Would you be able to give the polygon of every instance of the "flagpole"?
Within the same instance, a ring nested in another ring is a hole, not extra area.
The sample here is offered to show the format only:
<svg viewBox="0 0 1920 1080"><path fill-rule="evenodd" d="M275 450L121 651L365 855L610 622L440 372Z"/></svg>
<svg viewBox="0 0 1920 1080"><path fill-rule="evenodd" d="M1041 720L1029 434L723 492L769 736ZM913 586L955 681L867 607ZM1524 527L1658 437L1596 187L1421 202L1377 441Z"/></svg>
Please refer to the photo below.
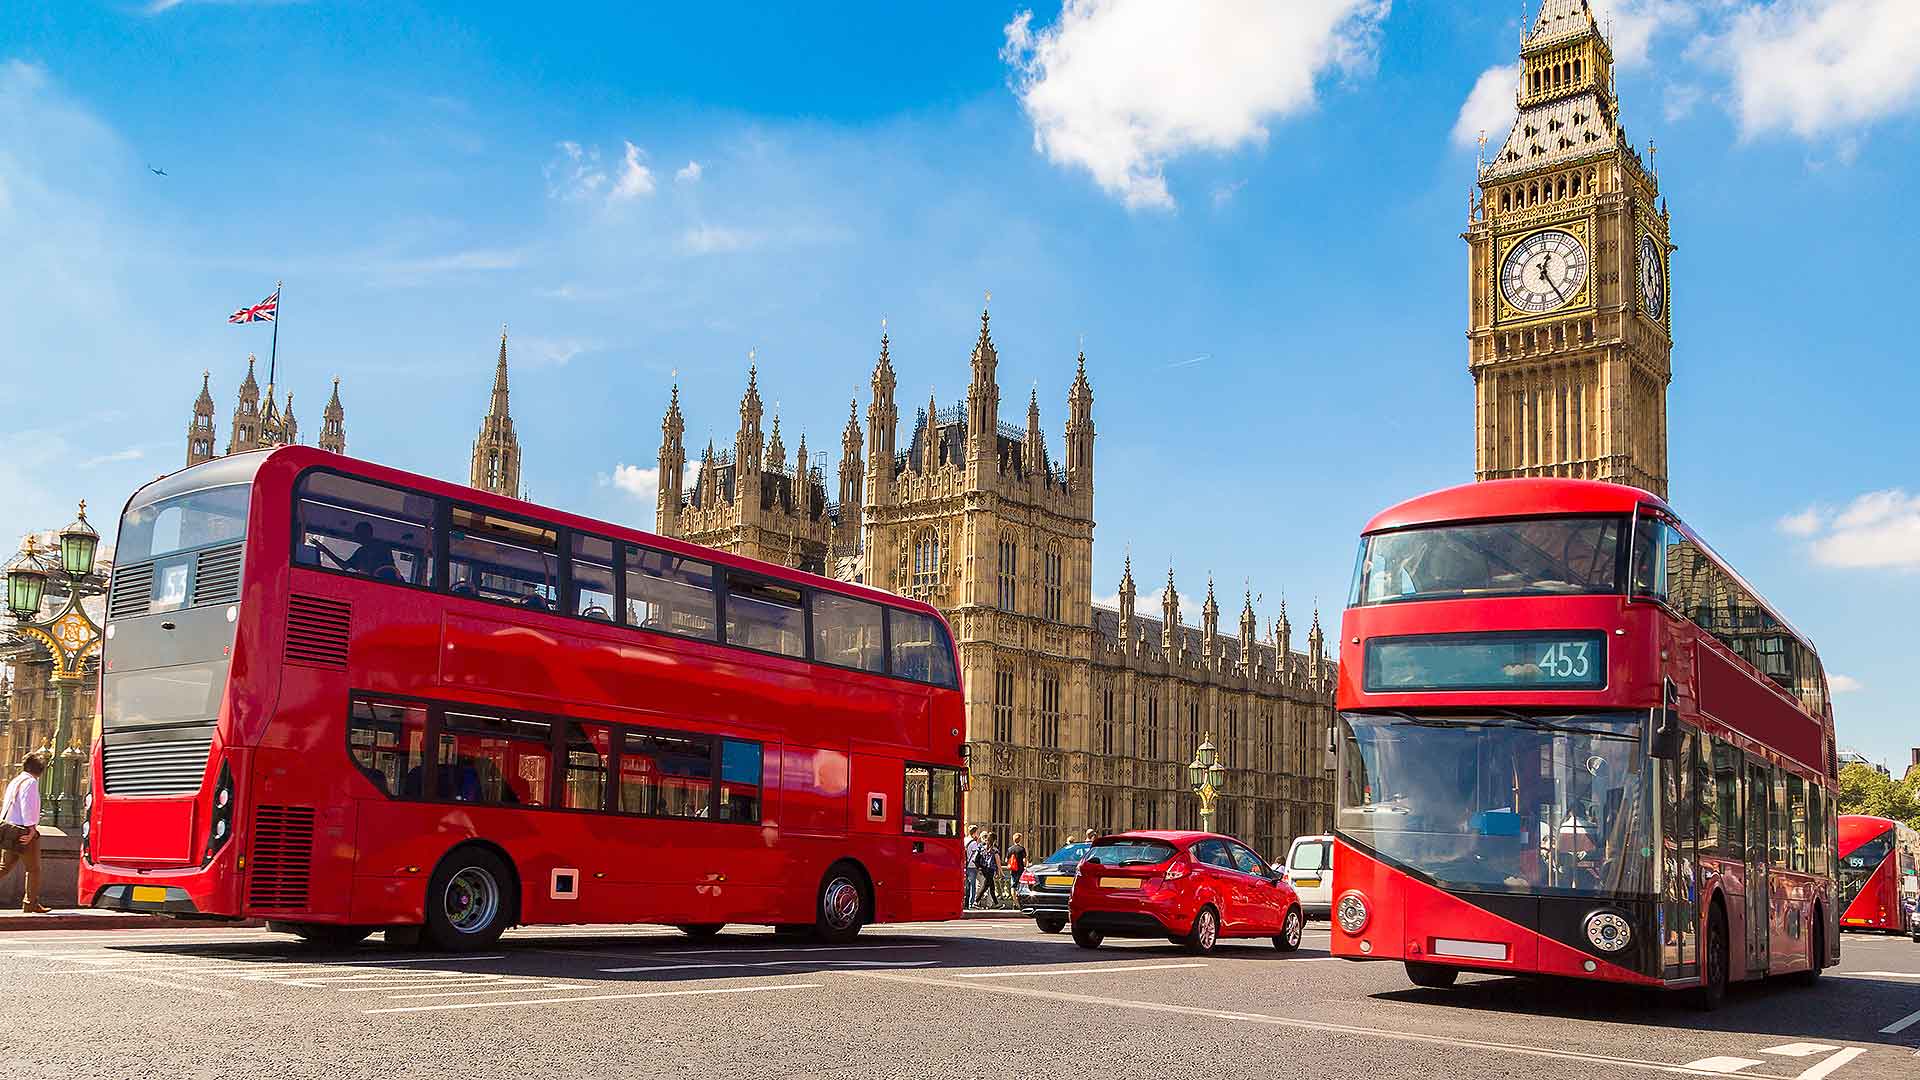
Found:
<svg viewBox="0 0 1920 1080"><path fill-rule="evenodd" d="M274 386L277 360L277 334L280 317L280 297L283 282L277 281L275 296L274 327L270 352L269 386Z"/></svg>

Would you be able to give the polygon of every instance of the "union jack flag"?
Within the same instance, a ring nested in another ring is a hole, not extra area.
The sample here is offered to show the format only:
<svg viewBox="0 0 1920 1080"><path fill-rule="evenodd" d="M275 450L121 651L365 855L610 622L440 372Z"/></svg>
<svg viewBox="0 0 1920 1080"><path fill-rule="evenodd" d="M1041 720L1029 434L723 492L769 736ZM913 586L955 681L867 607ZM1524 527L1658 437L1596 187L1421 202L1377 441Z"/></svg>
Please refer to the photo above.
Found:
<svg viewBox="0 0 1920 1080"><path fill-rule="evenodd" d="M271 322L276 320L280 290L277 286L275 292L258 304L240 309L229 316L229 324L240 324L261 321Z"/></svg>

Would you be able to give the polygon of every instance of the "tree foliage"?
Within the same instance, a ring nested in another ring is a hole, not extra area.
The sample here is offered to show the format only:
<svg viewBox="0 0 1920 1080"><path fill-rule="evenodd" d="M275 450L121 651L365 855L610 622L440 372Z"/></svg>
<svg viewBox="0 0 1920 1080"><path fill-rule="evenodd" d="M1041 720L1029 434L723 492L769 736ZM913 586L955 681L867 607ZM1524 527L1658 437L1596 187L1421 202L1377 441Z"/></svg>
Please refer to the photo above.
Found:
<svg viewBox="0 0 1920 1080"><path fill-rule="evenodd" d="M1867 765L1855 763L1843 767L1839 776L1839 807L1842 814L1867 815L1901 821L1920 830L1920 770L1904 781L1896 781Z"/></svg>

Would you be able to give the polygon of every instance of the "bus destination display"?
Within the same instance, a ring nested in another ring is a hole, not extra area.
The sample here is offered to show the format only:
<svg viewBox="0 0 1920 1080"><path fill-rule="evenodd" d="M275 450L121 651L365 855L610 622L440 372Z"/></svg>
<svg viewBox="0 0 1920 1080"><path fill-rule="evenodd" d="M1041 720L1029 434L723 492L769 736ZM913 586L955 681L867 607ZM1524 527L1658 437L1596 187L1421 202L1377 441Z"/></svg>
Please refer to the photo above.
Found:
<svg viewBox="0 0 1920 1080"><path fill-rule="evenodd" d="M1375 638L1367 642L1364 658L1364 687L1367 692L1533 689L1591 690L1604 688L1607 682L1606 637L1599 631L1527 632L1512 633L1454 634Z"/></svg>

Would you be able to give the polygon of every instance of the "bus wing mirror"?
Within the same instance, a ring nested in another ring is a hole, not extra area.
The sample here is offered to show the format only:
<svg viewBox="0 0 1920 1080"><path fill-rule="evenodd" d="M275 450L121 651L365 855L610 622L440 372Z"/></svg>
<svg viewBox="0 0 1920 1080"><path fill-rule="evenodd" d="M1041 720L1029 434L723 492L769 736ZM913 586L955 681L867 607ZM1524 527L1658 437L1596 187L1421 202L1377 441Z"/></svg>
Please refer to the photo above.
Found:
<svg viewBox="0 0 1920 1080"><path fill-rule="evenodd" d="M1675 761L1680 758L1683 732L1677 711L1669 707L1653 711L1654 726L1651 738L1650 755L1657 760Z"/></svg>

